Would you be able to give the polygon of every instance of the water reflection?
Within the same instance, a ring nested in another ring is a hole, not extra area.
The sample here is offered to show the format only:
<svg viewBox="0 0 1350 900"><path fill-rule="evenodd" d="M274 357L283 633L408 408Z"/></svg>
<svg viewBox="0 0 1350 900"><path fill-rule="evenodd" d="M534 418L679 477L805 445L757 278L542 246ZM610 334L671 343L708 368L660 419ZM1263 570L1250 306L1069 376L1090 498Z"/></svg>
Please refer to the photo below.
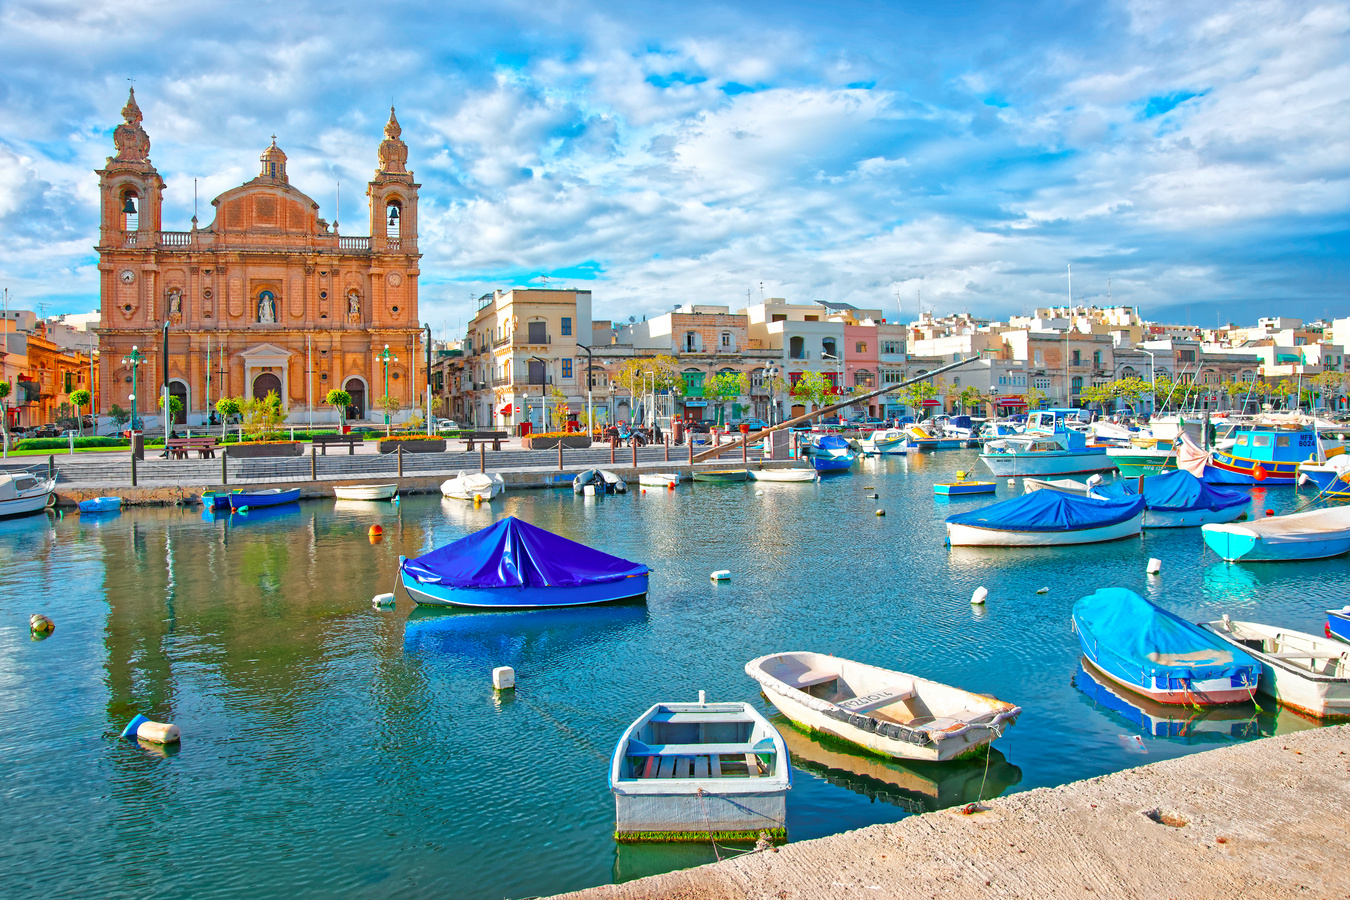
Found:
<svg viewBox="0 0 1350 900"><path fill-rule="evenodd" d="M417 607L408 617L404 630L404 652L425 659L452 658L459 662L518 667L527 659L546 660L581 649L598 651L604 646L633 636L630 632L646 624L648 616L645 601L574 608L500 611L458 610Z"/></svg>

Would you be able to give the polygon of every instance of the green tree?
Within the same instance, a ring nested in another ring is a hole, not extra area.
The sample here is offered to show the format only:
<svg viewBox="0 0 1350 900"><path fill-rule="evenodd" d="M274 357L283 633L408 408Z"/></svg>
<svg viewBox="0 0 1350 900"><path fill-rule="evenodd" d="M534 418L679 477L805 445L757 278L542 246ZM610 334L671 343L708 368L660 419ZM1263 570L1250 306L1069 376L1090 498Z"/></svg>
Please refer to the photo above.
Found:
<svg viewBox="0 0 1350 900"><path fill-rule="evenodd" d="M70 430L74 430L78 427L80 419L78 408L70 403L62 403L56 409L54 415L55 422L64 429Z"/></svg>
<svg viewBox="0 0 1350 900"><path fill-rule="evenodd" d="M1170 404L1177 399L1176 394L1183 389L1173 382L1169 376L1165 374L1156 375L1152 388L1156 409L1166 411Z"/></svg>
<svg viewBox="0 0 1350 900"><path fill-rule="evenodd" d="M10 394L11 388L7 381L0 380L0 432L3 436L3 447L6 454L8 450L9 438L7 404L7 399Z"/></svg>
<svg viewBox="0 0 1350 900"><path fill-rule="evenodd" d="M179 414L183 412L184 408L182 400L178 397L173 395L169 395L170 420L176 419ZM158 403L158 408L162 411L164 407L164 398L160 397Z"/></svg>
<svg viewBox="0 0 1350 900"><path fill-rule="evenodd" d="M1149 394L1151 390L1151 384L1136 376L1131 376L1116 381L1112 387L1113 392L1116 397L1126 402L1132 410L1137 410L1141 399Z"/></svg>
<svg viewBox="0 0 1350 900"><path fill-rule="evenodd" d="M90 405L90 414L93 414L91 403L92 397L90 390L80 389L70 393L70 402L74 404L77 408ZM79 429L81 436L83 433L83 416L79 417Z"/></svg>
<svg viewBox="0 0 1350 900"><path fill-rule="evenodd" d="M377 407L381 409L385 415L386 419L386 431L387 437L391 432L391 418L401 410L401 401L396 397L388 395L384 395L377 402Z"/></svg>
<svg viewBox="0 0 1350 900"><path fill-rule="evenodd" d="M634 398L655 386L654 390L658 393L667 393L677 396L683 396L685 384L676 359L668 355L658 355L653 357L636 357L628 360L619 366L611 380L613 384L625 390Z"/></svg>
<svg viewBox="0 0 1350 900"><path fill-rule="evenodd" d="M1029 386L1024 395L1024 398L1027 404L1026 410L1029 412L1039 409L1044 403L1046 399L1046 394L1040 389L1034 386Z"/></svg>
<svg viewBox="0 0 1350 900"><path fill-rule="evenodd" d="M109 417L120 432L122 426L130 420L131 416L130 412L114 402L109 409Z"/></svg>
<svg viewBox="0 0 1350 900"><path fill-rule="evenodd" d="M225 436L228 420L233 416L241 415L242 405L240 400L236 398L226 397L221 397L215 404L216 411L221 416L222 434L222 440Z"/></svg>
<svg viewBox="0 0 1350 900"><path fill-rule="evenodd" d="M716 419L718 426L724 423L724 411L726 402L748 394L750 390L750 377L744 373L724 372L714 375L705 381L703 389L704 395L709 401L716 403Z"/></svg>
<svg viewBox="0 0 1350 900"><path fill-rule="evenodd" d="M901 388L896 392L905 406L913 410L918 414L922 414L924 401L935 398L939 392L937 387L930 378L912 383Z"/></svg>
<svg viewBox="0 0 1350 900"><path fill-rule="evenodd" d="M972 408L985 401L985 395L975 386L971 385L962 389L958 397L958 401L963 413L968 413Z"/></svg>
<svg viewBox="0 0 1350 900"><path fill-rule="evenodd" d="M249 398L239 403L239 411L242 416L243 430L250 440L267 440L276 436L285 417L285 412L276 391L269 391L264 398Z"/></svg>
<svg viewBox="0 0 1350 900"><path fill-rule="evenodd" d="M1089 385L1082 388L1079 394L1080 399L1085 406L1094 404L1104 411L1107 403L1111 402L1116 397L1113 388L1109 385Z"/></svg>
<svg viewBox="0 0 1350 900"><path fill-rule="evenodd" d="M346 409L351 405L352 401L351 395L346 391L338 389L332 389L326 394L325 401L327 404L333 406L339 414L340 432L345 424Z"/></svg>
<svg viewBox="0 0 1350 900"><path fill-rule="evenodd" d="M825 404L825 399L833 396L833 385L821 372L808 371L801 376L791 390L791 395L804 402L809 402L817 409Z"/></svg>
<svg viewBox="0 0 1350 900"><path fill-rule="evenodd" d="M1337 396L1341 395L1344 384L1344 377L1341 373L1333 371L1325 371L1312 377L1309 381L1313 391L1321 401L1320 406L1331 406Z"/></svg>

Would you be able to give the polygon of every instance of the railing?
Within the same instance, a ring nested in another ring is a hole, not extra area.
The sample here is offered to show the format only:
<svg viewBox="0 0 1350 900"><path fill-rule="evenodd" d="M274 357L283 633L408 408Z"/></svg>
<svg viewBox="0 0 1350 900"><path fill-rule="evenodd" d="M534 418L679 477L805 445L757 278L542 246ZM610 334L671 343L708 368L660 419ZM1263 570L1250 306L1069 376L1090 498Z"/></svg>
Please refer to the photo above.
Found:
<svg viewBox="0 0 1350 900"><path fill-rule="evenodd" d="M370 237L348 236L339 236L338 241L338 246L339 250L353 251L370 251Z"/></svg>
<svg viewBox="0 0 1350 900"><path fill-rule="evenodd" d="M159 243L163 246L177 247L188 246L192 243L192 232L160 232L159 237Z"/></svg>
<svg viewBox="0 0 1350 900"><path fill-rule="evenodd" d="M810 358L810 351L803 350L798 352L789 354L790 359L802 360Z"/></svg>
<svg viewBox="0 0 1350 900"><path fill-rule="evenodd" d="M516 345L546 345L551 344L551 336L547 335L543 336L542 340L535 340L527 335L522 339L518 333L512 337Z"/></svg>
<svg viewBox="0 0 1350 900"><path fill-rule="evenodd" d="M491 379L491 383L494 387L509 384L512 380L509 375L503 375L499 376L495 376Z"/></svg>
<svg viewBox="0 0 1350 900"><path fill-rule="evenodd" d="M388 239L386 242L386 249L390 251L401 251L401 239Z"/></svg>
<svg viewBox="0 0 1350 900"><path fill-rule="evenodd" d="M495 341L491 346L495 349L504 346L510 343L512 339L510 333L502 338Z"/></svg>
<svg viewBox="0 0 1350 900"><path fill-rule="evenodd" d="M134 247L138 245L138 234L135 232L129 232L124 235L124 246L129 247Z"/></svg>

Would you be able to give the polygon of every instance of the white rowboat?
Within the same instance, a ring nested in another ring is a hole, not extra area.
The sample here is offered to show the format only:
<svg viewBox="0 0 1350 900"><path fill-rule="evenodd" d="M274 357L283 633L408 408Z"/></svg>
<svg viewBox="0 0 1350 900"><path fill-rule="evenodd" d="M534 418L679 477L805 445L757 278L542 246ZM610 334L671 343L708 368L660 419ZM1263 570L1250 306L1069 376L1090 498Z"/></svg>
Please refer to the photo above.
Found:
<svg viewBox="0 0 1350 900"><path fill-rule="evenodd" d="M1274 697L1281 705L1315 718L1350 716L1350 646L1337 640L1250 622L1235 621L1224 615L1223 621L1204 623L1200 626L1245 652L1260 664L1259 691Z"/></svg>
<svg viewBox="0 0 1350 900"><path fill-rule="evenodd" d="M444 496L454 499L470 501L478 500L489 501L503 493L505 485L500 473L475 473L467 474L460 472L457 476L442 483L441 491Z"/></svg>
<svg viewBox="0 0 1350 900"><path fill-rule="evenodd" d="M0 518L22 516L39 512L55 501L52 496L55 486L55 479L41 479L31 473L15 473L13 474L0 474Z"/></svg>
<svg viewBox="0 0 1350 900"><path fill-rule="evenodd" d="M667 487L678 484L682 480L682 476L677 473L647 473L639 474L638 479L639 484L643 486L654 487Z"/></svg>
<svg viewBox="0 0 1350 900"><path fill-rule="evenodd" d="M333 491L337 500L389 500L396 496L398 489L398 484L386 484L382 485L352 485L336 486Z"/></svg>
<svg viewBox="0 0 1350 900"><path fill-rule="evenodd" d="M972 754L991 742L1015 722L1022 709L1005 702L911 675L814 652L788 652L759 657L746 664L745 671L760 684L770 703L792 722L808 731L824 733L888 757L925 761L944 761Z"/></svg>
<svg viewBox="0 0 1350 900"><path fill-rule="evenodd" d="M815 482L820 480L819 474L813 469L802 469L789 468L781 469L749 470L749 476L751 480L769 482Z"/></svg>

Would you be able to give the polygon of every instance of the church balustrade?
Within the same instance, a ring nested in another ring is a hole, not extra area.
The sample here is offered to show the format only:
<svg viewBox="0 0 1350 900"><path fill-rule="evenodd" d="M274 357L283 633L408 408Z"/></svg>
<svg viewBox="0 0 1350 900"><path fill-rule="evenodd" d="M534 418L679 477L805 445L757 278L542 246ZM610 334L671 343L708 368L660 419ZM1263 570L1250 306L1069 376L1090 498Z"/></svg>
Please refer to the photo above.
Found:
<svg viewBox="0 0 1350 900"><path fill-rule="evenodd" d="M192 241L192 232L160 232L159 237L160 246L181 247L189 246Z"/></svg>
<svg viewBox="0 0 1350 900"><path fill-rule="evenodd" d="M340 236L338 239L339 250L352 251L370 251L370 237L348 236Z"/></svg>

